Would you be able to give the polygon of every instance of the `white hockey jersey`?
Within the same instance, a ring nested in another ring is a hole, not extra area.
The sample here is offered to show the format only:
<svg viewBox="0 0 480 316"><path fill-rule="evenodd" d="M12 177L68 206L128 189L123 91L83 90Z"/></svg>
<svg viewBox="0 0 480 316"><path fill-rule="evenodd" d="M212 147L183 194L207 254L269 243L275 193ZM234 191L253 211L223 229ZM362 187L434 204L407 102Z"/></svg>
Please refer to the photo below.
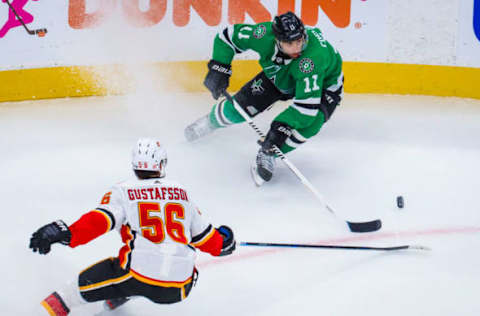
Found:
<svg viewBox="0 0 480 316"><path fill-rule="evenodd" d="M219 234L213 226L205 220L196 206L189 198L187 192L181 184L160 178L140 180L135 179L116 184L103 197L97 209L92 212L100 212L108 223L108 230L115 229L119 231L125 244L120 251L119 255L120 263L124 269L129 269L135 277L147 281L154 281L160 285L164 282L184 282L192 276L196 256L195 247L213 254L219 253L221 246L221 240L212 242L214 236ZM206 250L201 248L210 242Z"/></svg>

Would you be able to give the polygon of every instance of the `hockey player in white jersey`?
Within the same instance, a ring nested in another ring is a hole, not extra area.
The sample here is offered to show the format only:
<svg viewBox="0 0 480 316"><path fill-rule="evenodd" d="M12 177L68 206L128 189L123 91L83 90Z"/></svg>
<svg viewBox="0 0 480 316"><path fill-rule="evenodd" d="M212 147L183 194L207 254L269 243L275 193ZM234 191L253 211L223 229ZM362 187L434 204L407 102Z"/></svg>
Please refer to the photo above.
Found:
<svg viewBox="0 0 480 316"><path fill-rule="evenodd" d="M106 259L91 266L80 273L77 279L54 292L41 302L50 315L67 315L71 309L89 302L104 301L106 309L114 309L135 296L143 296L156 303L165 304L179 302L188 296L197 277L197 271L194 264L196 248L215 256L230 255L235 249L236 244L232 230L227 226L213 227L210 223L206 222L182 185L165 179L167 156L165 149L158 141L151 139L140 139L133 150L132 165L137 178L114 185L102 198L97 208L85 214L70 226L59 220L44 226L32 234L29 247L41 254L48 254L53 243L60 243L74 248L87 243L112 229L120 232L124 244L117 257Z"/></svg>

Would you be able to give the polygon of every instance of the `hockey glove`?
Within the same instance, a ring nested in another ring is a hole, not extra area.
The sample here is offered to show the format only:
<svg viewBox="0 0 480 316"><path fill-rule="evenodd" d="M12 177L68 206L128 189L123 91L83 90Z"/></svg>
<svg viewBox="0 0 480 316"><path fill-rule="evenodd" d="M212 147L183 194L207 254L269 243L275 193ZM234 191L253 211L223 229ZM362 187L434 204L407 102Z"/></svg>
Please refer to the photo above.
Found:
<svg viewBox="0 0 480 316"><path fill-rule="evenodd" d="M61 220L56 221L42 227L32 234L29 247L35 252L37 251L41 254L45 254L49 253L51 248L51 244L59 242L65 245L69 245L71 238L71 233L67 225Z"/></svg>
<svg viewBox="0 0 480 316"><path fill-rule="evenodd" d="M214 99L218 99L229 86L229 80L232 73L231 69L231 65L222 64L212 59L209 61L208 66L209 70L206 76L204 81L204 85L210 90Z"/></svg>
<svg viewBox="0 0 480 316"><path fill-rule="evenodd" d="M273 121L269 130L264 140L259 140L259 145L261 145L263 151L268 154L274 154L273 146L275 145L280 149L285 142L287 138L291 136L292 132L292 128L288 125L282 122Z"/></svg>
<svg viewBox="0 0 480 316"><path fill-rule="evenodd" d="M222 235L223 239L223 242L221 251L219 255L219 256L223 256L230 255L236 248L236 240L235 242L233 231L227 226L223 225L219 227L218 226L217 231Z"/></svg>
<svg viewBox="0 0 480 316"><path fill-rule="evenodd" d="M328 121L338 105L340 104L342 97L341 99L341 94L343 90L343 86L334 91L328 90L327 89L323 90L322 95L320 106L320 108L324 114L325 118L325 122Z"/></svg>

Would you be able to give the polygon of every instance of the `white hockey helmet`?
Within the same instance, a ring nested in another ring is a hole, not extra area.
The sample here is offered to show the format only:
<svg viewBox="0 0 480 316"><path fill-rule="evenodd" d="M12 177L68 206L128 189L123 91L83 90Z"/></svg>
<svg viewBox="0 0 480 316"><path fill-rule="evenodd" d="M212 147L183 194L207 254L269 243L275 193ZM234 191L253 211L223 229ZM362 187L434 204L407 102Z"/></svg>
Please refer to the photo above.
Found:
<svg viewBox="0 0 480 316"><path fill-rule="evenodd" d="M167 154L165 148L158 140L150 138L140 138L137 142L136 146L132 149L132 166L134 170L153 171L159 171L161 177L164 177L166 172L165 172L167 161Z"/></svg>

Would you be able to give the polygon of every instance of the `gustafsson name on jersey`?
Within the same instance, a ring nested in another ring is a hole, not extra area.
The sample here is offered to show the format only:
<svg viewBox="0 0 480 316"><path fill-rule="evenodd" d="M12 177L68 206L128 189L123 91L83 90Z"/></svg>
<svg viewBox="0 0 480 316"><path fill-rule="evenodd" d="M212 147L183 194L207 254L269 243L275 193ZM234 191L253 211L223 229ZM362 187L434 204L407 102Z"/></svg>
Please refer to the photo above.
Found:
<svg viewBox="0 0 480 316"><path fill-rule="evenodd" d="M178 188L166 187L159 188L130 189L127 190L128 196L130 200L174 200L180 200L189 201L186 192L182 189Z"/></svg>

